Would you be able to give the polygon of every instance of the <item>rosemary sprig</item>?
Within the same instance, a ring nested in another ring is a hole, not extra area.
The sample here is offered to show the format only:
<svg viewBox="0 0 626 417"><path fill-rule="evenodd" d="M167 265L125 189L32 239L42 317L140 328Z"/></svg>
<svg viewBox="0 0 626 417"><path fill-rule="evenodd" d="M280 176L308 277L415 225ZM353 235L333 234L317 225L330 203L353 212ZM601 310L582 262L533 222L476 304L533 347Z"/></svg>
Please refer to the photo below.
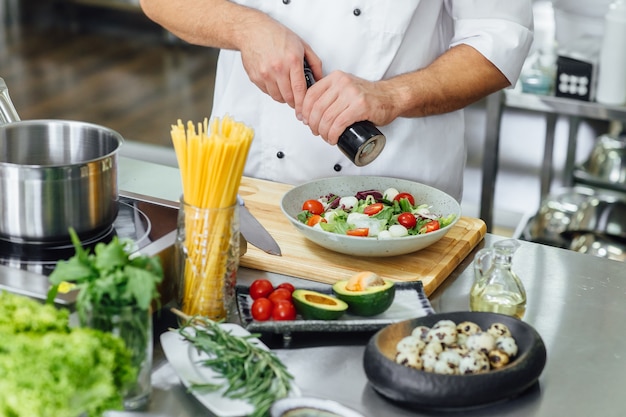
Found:
<svg viewBox="0 0 626 417"><path fill-rule="evenodd" d="M201 391L215 391L223 387L227 387L224 396L233 399L245 400L253 406L255 410L251 417L266 417L271 406L275 401L288 395L291 388L292 376L274 352L267 350L250 340L259 336L254 334L245 337L235 336L220 326L219 323L202 316L188 316L173 308L173 312L185 320L178 332L199 351L206 353L210 358L201 361L201 365L210 368L224 380L224 384L192 384L190 388Z"/></svg>

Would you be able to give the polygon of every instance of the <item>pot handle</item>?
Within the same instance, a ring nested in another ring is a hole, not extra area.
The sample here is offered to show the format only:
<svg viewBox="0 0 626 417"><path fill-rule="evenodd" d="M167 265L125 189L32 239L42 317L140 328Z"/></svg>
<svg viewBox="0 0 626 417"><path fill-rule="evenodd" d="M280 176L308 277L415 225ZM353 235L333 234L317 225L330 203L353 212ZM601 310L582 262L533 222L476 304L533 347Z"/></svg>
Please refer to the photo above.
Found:
<svg viewBox="0 0 626 417"><path fill-rule="evenodd" d="M20 121L20 118L10 98L8 89L4 80L0 77L0 126L7 123Z"/></svg>

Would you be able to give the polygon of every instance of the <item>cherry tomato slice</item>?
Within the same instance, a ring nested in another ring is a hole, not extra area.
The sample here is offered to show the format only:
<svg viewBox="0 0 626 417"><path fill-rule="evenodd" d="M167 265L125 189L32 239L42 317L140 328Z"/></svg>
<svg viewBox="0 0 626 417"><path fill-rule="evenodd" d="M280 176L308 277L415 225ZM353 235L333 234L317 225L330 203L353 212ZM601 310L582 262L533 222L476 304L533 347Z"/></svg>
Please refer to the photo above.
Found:
<svg viewBox="0 0 626 417"><path fill-rule="evenodd" d="M315 215L319 215L323 213L324 211L324 207L322 203L320 201L311 199L312 200L308 200L303 203L302 210L306 210Z"/></svg>
<svg viewBox="0 0 626 417"><path fill-rule="evenodd" d="M327 223L326 219L321 216L317 214L313 214L313 215L309 217L307 221L307 225L312 227L321 222Z"/></svg>
<svg viewBox="0 0 626 417"><path fill-rule="evenodd" d="M427 233L432 232L436 230L440 229L440 225L438 220L432 220L422 227L422 229L423 233Z"/></svg>
<svg viewBox="0 0 626 417"><path fill-rule="evenodd" d="M251 310L251 314L254 320L261 321L265 321L269 320L272 316L273 310L273 304L269 299L265 298L258 298L252 303Z"/></svg>
<svg viewBox="0 0 626 417"><path fill-rule="evenodd" d="M394 201L399 201L404 198L405 200L406 198L413 207L415 204L415 200L413 196L409 193L404 192L400 193L394 197Z"/></svg>
<svg viewBox="0 0 626 417"><path fill-rule="evenodd" d="M276 287L277 289L282 288L286 289L292 293L295 291L295 287L293 284L286 282L280 284Z"/></svg>
<svg viewBox="0 0 626 417"><path fill-rule="evenodd" d="M350 236L352 236L367 237L369 233L369 228L357 228L353 229L347 230L346 234Z"/></svg>
<svg viewBox="0 0 626 417"><path fill-rule="evenodd" d="M249 294L252 299L255 300L262 297L267 298L271 294L274 289L273 284L269 280L265 279L259 279L254 281L250 286L249 290Z"/></svg>
<svg viewBox="0 0 626 417"><path fill-rule="evenodd" d="M399 224L400 224L405 227L405 228L410 229L416 226L417 222L417 221L416 217L411 213L405 212L399 215L397 219Z"/></svg>
<svg viewBox="0 0 626 417"><path fill-rule="evenodd" d="M370 216L374 215L378 213L383 210L384 206L383 203L374 203L365 207L363 213L369 216Z"/></svg>
<svg viewBox="0 0 626 417"><path fill-rule="evenodd" d="M291 302L292 298L292 292L285 288L277 288L268 296L269 300L275 303L279 300L286 300Z"/></svg>
<svg viewBox="0 0 626 417"><path fill-rule="evenodd" d="M274 305L272 313L272 318L277 321L292 320L296 320L296 311L295 307L292 302L285 300L278 300Z"/></svg>

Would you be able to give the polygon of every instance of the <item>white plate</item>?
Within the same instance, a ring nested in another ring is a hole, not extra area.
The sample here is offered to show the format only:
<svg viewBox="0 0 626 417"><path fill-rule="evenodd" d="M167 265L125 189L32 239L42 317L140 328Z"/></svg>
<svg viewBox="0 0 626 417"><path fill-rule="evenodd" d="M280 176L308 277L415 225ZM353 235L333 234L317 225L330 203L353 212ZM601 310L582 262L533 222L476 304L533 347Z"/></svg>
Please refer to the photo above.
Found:
<svg viewBox="0 0 626 417"><path fill-rule="evenodd" d="M187 341L176 331L169 331L160 336L161 345L167 359L183 383L198 400L215 415L219 417L240 417L249 415L255 410L247 401L231 399L223 396L225 388L212 392L201 392L191 389L192 384L205 383L222 383L223 379L219 378L217 374L207 367L198 364L198 362L209 357L206 353L199 352L192 344ZM239 325L226 323L220 326L237 336L250 336L249 332ZM263 348L268 349L259 339L250 339L255 343ZM292 382L292 391L294 396L298 394L298 390Z"/></svg>

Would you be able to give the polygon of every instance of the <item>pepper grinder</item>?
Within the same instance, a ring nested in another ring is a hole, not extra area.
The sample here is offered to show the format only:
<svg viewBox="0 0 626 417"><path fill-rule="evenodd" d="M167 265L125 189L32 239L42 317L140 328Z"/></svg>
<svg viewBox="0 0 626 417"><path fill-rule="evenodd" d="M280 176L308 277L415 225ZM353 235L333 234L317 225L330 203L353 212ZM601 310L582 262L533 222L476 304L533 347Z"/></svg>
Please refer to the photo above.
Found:
<svg viewBox="0 0 626 417"><path fill-rule="evenodd" d="M353 124L346 129L340 136L337 145L342 152L357 166L365 166L374 160L384 148L386 141L385 137L371 121L361 121ZM311 87L315 82L312 71L305 59L304 64L304 71L307 87Z"/></svg>

